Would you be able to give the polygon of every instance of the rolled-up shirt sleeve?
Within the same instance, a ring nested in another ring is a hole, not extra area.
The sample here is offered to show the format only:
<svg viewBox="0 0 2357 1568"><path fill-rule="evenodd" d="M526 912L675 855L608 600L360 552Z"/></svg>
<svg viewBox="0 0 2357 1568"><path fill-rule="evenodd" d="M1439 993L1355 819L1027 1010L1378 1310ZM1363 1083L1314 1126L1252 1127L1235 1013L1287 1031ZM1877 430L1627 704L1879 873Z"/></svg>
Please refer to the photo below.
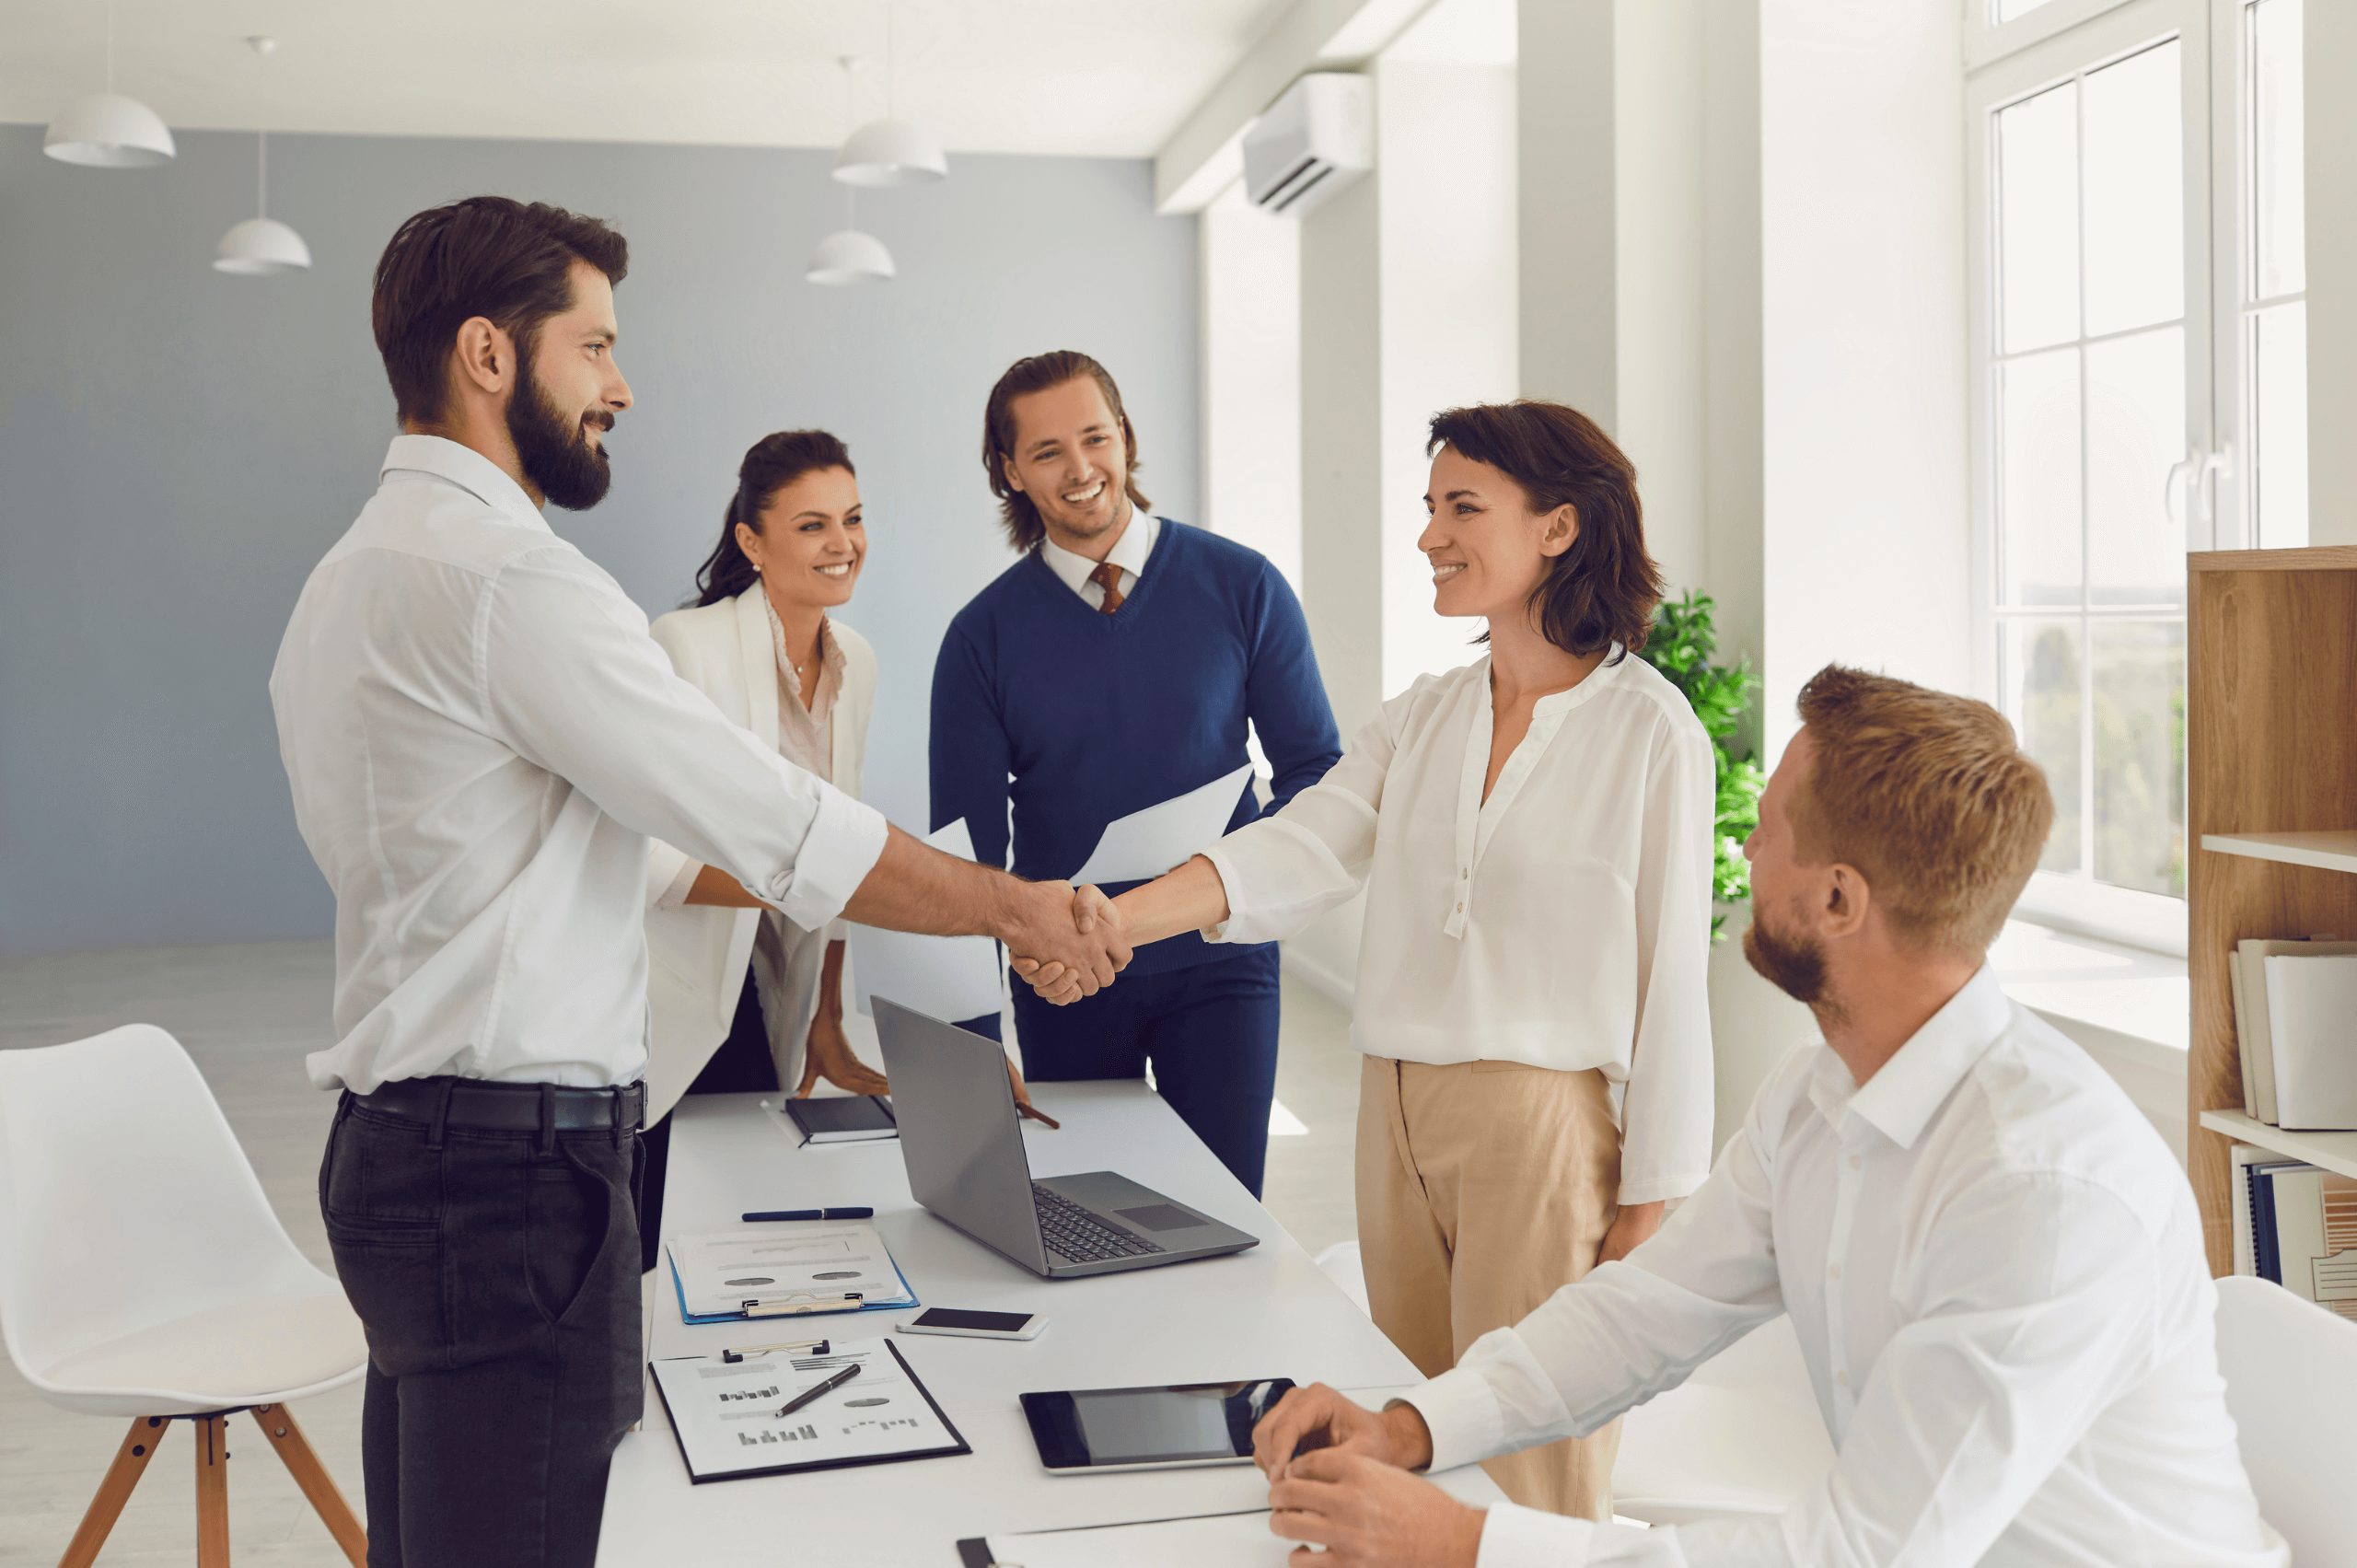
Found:
<svg viewBox="0 0 2357 1568"><path fill-rule="evenodd" d="M1405 697L1386 704L1318 782L1296 792L1281 810L1239 828L1203 852L1220 876L1228 908L1227 920L1202 932L1208 941L1244 944L1268 942L1292 935L1318 915L1348 900L1364 887L1373 857L1385 781L1393 756L1398 715Z"/></svg>
<svg viewBox="0 0 2357 1568"><path fill-rule="evenodd" d="M1666 731L1649 757L1635 900L1637 1013L1623 1105L1620 1202L1625 1205L1682 1198L1698 1189L1711 1168L1713 1064L1708 981L1715 835L1716 761L1709 739L1698 727Z"/></svg>
<svg viewBox="0 0 2357 1568"><path fill-rule="evenodd" d="M882 815L780 757L723 714L704 693L677 675L648 632L644 617L609 575L576 553L552 547L519 557L503 567L483 603L475 638L480 700L488 724L517 754L572 783L617 820L701 864L717 865L806 930L819 930L835 919L882 854L888 832Z"/></svg>
<svg viewBox="0 0 2357 1568"><path fill-rule="evenodd" d="M685 906L702 866L700 863L658 840L648 840L648 893L650 912L669 912Z"/></svg>

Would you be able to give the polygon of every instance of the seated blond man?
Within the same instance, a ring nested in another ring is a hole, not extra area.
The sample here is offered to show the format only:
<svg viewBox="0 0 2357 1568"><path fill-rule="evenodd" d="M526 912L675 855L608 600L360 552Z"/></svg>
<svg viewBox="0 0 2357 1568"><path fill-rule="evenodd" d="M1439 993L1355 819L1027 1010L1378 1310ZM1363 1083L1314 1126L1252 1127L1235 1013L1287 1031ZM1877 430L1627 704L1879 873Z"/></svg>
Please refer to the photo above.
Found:
<svg viewBox="0 0 2357 1568"><path fill-rule="evenodd" d="M1756 970L1813 1010L1825 1040L1794 1053L1771 1075L1707 1181L1646 1245L1562 1289L1514 1327L1482 1336L1453 1369L1373 1413L1321 1386L1290 1394L1254 1435L1279 1536L1329 1547L1331 1568L1569 1568L1573 1564L1721 1565L2282 1565L2288 1554L2259 1517L2224 1404L2212 1339L2215 1295L2187 1180L2154 1128L2080 1049L2005 996L1983 960L2048 839L2053 807L2043 776L1987 704L1832 666L1801 692L1802 728L1771 780L1751 840L1754 921L1744 947ZM1411 1475L1596 1430L1780 1312L1792 1316L1838 1459L1784 1514L1641 1530L1497 1504L1477 1511Z"/></svg>

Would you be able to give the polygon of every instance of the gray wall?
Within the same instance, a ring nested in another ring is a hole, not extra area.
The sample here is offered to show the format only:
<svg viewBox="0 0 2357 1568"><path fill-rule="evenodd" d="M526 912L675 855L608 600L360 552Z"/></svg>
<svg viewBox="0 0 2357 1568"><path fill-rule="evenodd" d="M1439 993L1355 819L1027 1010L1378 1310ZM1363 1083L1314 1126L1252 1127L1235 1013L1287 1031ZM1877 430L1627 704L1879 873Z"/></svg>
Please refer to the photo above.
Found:
<svg viewBox="0 0 2357 1568"><path fill-rule="evenodd" d="M551 519L654 613L679 603L717 532L741 451L765 431L819 424L846 439L860 467L872 552L850 620L876 643L883 671L866 775L868 797L904 823L923 814L924 707L934 654L949 615L1008 560L978 467L979 416L990 382L1016 355L1065 345L1093 352L1120 378L1147 463L1143 482L1164 515L1197 516L1198 305L1195 223L1152 215L1150 166L1134 161L962 157L943 187L862 195L861 222L892 247L902 275L889 285L823 290L800 278L813 241L842 223L842 193L818 152L292 136L273 139L271 211L302 231L316 258L308 274L263 279L222 276L207 265L220 231L252 210L252 139L184 133L174 166L135 173L75 169L41 157L39 127L0 126L0 952L326 935L331 900L294 828L264 686L277 640L305 575L371 491L393 416L367 328L368 276L383 242L409 212L463 194L493 192L554 202L613 220L633 244L618 356L638 400L613 434L615 485L603 506Z"/></svg>

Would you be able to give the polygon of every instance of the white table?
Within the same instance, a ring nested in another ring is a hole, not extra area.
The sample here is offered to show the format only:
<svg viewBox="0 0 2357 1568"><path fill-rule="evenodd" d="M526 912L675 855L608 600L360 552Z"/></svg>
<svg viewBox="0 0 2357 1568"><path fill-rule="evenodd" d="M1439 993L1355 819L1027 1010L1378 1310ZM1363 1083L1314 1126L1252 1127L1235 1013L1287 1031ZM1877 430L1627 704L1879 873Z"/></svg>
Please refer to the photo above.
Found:
<svg viewBox="0 0 2357 1568"><path fill-rule="evenodd" d="M1031 1342L900 1336L894 1341L973 1451L966 1456L692 1485L651 1385L644 1428L623 1439L611 1471L598 1561L605 1568L823 1562L830 1568L955 1568L958 1538L1265 1508L1266 1484L1250 1466L1056 1478L1042 1470L1016 1398L1023 1391L1285 1376L1327 1382L1374 1400L1419 1380L1413 1367L1143 1083L1034 1084L1034 1102L1064 1123L1060 1132L1025 1123L1034 1176L1113 1168L1262 1238L1242 1254L1080 1280L1043 1281L914 1205L895 1142L797 1149L751 1096L696 1097L677 1109L663 1223L666 1234L725 1228L749 1210L865 1203L923 1305L1046 1313L1050 1326ZM731 1343L813 1333L846 1338L884 1334L910 1310L697 1327L682 1324L664 1271L653 1312L652 1357L710 1354ZM1440 1478L1451 1493L1477 1503L1500 1495L1477 1468Z"/></svg>

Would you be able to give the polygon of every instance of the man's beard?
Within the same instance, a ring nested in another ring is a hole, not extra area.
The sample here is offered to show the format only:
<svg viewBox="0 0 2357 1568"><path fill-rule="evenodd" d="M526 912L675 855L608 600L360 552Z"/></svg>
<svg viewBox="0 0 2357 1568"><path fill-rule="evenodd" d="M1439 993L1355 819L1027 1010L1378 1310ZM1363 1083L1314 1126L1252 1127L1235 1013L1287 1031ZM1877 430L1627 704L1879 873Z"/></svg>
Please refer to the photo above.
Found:
<svg viewBox="0 0 2357 1568"><path fill-rule="evenodd" d="M604 498L611 482L608 454L588 440L585 422L556 408L525 360L522 379L508 407L506 425L524 475L552 505L566 510L587 510ZM604 429L611 429L613 415L602 410L587 418Z"/></svg>
<svg viewBox="0 0 2357 1568"><path fill-rule="evenodd" d="M1839 1012L1838 1005L1828 1001L1826 963L1822 946L1809 937L1782 935L1769 929L1764 912L1755 907L1753 919L1742 940L1746 958L1757 972L1795 1000L1823 1011Z"/></svg>

